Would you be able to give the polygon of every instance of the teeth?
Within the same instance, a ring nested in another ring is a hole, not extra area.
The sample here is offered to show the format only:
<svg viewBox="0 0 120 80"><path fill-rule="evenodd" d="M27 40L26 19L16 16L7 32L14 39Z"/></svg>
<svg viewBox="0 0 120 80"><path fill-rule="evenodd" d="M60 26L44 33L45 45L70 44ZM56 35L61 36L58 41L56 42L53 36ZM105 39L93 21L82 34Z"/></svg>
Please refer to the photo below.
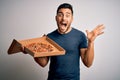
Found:
<svg viewBox="0 0 120 80"><path fill-rule="evenodd" d="M67 23L63 22L60 23L60 24L66 27L67 25Z"/></svg>
<svg viewBox="0 0 120 80"><path fill-rule="evenodd" d="M66 26L68 24L63 24Z"/></svg>
<svg viewBox="0 0 120 80"><path fill-rule="evenodd" d="M62 25L66 26L68 24L64 23Z"/></svg>

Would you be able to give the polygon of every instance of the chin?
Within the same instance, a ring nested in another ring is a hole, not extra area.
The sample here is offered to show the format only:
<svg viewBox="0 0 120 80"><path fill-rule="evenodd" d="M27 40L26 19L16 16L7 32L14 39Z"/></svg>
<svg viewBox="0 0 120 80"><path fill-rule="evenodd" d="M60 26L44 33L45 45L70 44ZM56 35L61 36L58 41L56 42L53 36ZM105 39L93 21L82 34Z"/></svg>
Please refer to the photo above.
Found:
<svg viewBox="0 0 120 80"><path fill-rule="evenodd" d="M63 34L66 32L64 31L59 30L60 33Z"/></svg>

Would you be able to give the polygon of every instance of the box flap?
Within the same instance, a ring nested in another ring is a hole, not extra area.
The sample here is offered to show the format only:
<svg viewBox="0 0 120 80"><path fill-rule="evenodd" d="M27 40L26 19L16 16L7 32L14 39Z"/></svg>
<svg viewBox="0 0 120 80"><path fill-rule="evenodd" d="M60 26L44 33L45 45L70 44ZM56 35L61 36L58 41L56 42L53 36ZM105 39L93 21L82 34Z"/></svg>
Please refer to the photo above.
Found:
<svg viewBox="0 0 120 80"><path fill-rule="evenodd" d="M8 54L15 54L13 53L21 52L21 45L17 40L13 39L12 43L9 48L8 50Z"/></svg>

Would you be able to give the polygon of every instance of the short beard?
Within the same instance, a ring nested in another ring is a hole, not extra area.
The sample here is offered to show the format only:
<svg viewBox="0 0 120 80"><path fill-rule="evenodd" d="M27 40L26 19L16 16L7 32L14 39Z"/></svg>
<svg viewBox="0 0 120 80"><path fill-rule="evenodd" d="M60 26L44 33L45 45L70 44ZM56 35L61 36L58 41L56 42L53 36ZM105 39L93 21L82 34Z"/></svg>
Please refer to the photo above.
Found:
<svg viewBox="0 0 120 80"><path fill-rule="evenodd" d="M58 32L60 32L61 34L66 34L66 33L70 28L70 26L68 26L66 30L66 31L63 32L61 33L60 28L58 26Z"/></svg>

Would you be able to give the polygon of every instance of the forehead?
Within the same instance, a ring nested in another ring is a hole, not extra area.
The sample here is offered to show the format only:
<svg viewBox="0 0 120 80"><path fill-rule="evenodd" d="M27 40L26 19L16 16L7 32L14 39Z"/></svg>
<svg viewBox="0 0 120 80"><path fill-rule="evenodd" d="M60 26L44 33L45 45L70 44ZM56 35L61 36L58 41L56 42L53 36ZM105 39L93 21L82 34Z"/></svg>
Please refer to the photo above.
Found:
<svg viewBox="0 0 120 80"><path fill-rule="evenodd" d="M67 14L65 13L69 14L72 14L72 11L68 8L63 8L59 9L58 13L60 13Z"/></svg>

